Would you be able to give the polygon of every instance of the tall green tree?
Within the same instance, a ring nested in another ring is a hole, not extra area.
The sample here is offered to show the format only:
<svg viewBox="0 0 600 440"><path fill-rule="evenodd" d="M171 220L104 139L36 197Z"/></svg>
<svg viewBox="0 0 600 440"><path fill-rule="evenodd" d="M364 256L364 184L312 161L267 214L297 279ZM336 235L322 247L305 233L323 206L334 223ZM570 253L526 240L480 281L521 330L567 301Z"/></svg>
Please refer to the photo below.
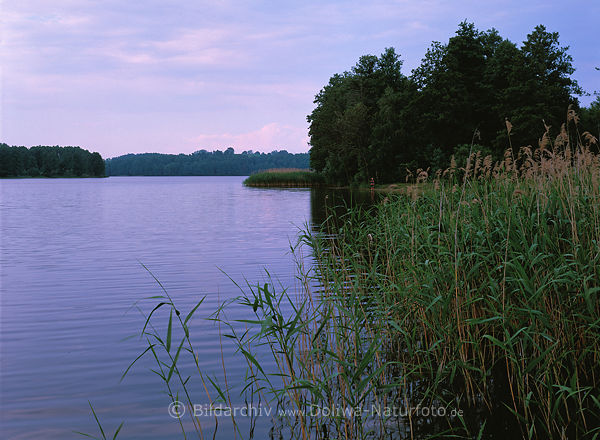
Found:
<svg viewBox="0 0 600 440"><path fill-rule="evenodd" d="M104 161L99 153L92 153L79 147L41 146L30 147L32 148L9 146L5 144L0 144L0 177L37 177L41 176L48 177L104 177Z"/></svg>
<svg viewBox="0 0 600 440"><path fill-rule="evenodd" d="M379 57L364 55L350 71L334 75L315 98L315 110L308 116L311 151L311 166L334 182L367 182L368 177L375 176L380 181L401 180L405 168L446 167L452 154L466 155L465 144L470 145L473 139L483 149L500 157L506 148L535 145L548 126L552 126L550 136L556 135L565 119L569 105L577 106L576 95L582 92L571 76L574 70L568 48L560 45L558 32L548 32L542 24L534 29L520 47L501 37L497 30L479 31L473 23L462 22L447 43L433 42L421 63L408 78L400 74L401 62L393 49L388 49ZM590 120L593 110L583 109L582 119ZM505 123L507 119L512 123L512 129L509 140Z"/></svg>
<svg viewBox="0 0 600 440"><path fill-rule="evenodd" d="M590 133L597 141L593 147L595 151L598 151L600 140L600 94L597 94L595 99L588 107L580 108L580 123L581 127L580 131L582 135L586 132Z"/></svg>
<svg viewBox="0 0 600 440"><path fill-rule="evenodd" d="M423 160L419 136L419 118L413 112L413 103L418 95L415 83L404 77L397 88L388 87L378 103L378 110L375 120L372 136L371 155L376 178L378 182L390 182L404 179L407 169L414 170Z"/></svg>
<svg viewBox="0 0 600 440"><path fill-rule="evenodd" d="M557 134L566 118L567 109L570 104L579 104L576 96L582 92L576 81L570 77L575 70L572 64L573 59L568 53L569 46L562 47L559 42L559 32L548 32L544 25L537 25L533 32L528 35L521 48L522 58L524 65L520 72L520 78L513 78L516 82L511 85L511 89L518 95L519 101L514 104L514 114L512 123L517 135L517 146L530 144L535 145L540 133L544 131L544 122L553 128L553 134Z"/></svg>
<svg viewBox="0 0 600 440"><path fill-rule="evenodd" d="M368 178L377 175L381 163L380 144L374 137L374 129L380 108L380 101L388 89L393 91L401 87L405 80L401 72L402 63L393 48L388 48L378 57L371 55L362 56L354 67L348 72L334 75L315 98L316 107L307 119L310 124L309 130L311 149L311 167L317 171L325 174L330 180L343 183L358 182L366 182Z"/></svg>
<svg viewBox="0 0 600 440"><path fill-rule="evenodd" d="M100 154L96 152L91 154L89 161L89 169L91 175L100 177L105 175L105 163Z"/></svg>
<svg viewBox="0 0 600 440"><path fill-rule="evenodd" d="M498 44L486 67L484 75L484 81L491 96L489 104L489 116L485 124L484 135L484 142L490 146L498 158L511 144L508 135L505 122L508 118L514 126L510 136L515 139L515 145L519 145L526 140L527 134L523 126L522 121L530 111L527 90L521 82L527 73L524 56L517 45L505 39Z"/></svg>
<svg viewBox="0 0 600 440"><path fill-rule="evenodd" d="M433 43L419 67L413 71L412 78L419 87L420 95L415 102L413 111L421 116L421 141L425 144L424 149L430 154L435 149L442 153L444 160L449 160L455 146L468 142L476 130L480 131L487 119L490 90L485 86L484 74L487 62L495 50L492 46L497 43L497 34L493 32L487 34L479 32L472 23L462 22L456 33L445 46L437 41Z"/></svg>

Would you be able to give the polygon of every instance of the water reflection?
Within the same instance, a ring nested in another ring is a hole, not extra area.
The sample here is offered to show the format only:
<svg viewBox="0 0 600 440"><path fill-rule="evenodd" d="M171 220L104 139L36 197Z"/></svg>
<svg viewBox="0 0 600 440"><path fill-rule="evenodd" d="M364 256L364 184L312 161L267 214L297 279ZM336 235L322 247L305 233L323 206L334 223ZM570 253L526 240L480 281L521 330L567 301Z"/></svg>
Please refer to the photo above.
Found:
<svg viewBox="0 0 600 440"><path fill-rule="evenodd" d="M140 301L147 297L162 294L161 289L139 263L146 265L167 288L181 310L190 310L203 295L206 299L189 328L199 354L202 370L222 381L222 364L226 366L234 403L245 403L239 397L246 369L232 345L219 339L219 330L209 318L221 302L241 294L228 276L243 286L245 281L265 282L265 267L283 285L297 290L296 267L290 248L304 224L318 225L325 220L331 207L340 215L348 206L373 204L369 191L244 188L241 177L113 177L106 179L23 179L0 182L1 250L0 362L1 366L0 420L3 438L31 438L60 439L72 437L73 430L93 433L96 427L87 403L90 399L104 424L113 430L124 419L123 438L134 439L179 438L179 424L168 416L163 384L150 369L156 367L151 358L142 358L122 383L118 380L131 361L146 347L139 335L145 320L136 307L148 313L158 300ZM259 419L254 431L256 438L264 438L273 425L267 417ZM190 379L196 403L208 403L199 379ZM231 420L222 417L215 438L231 438ZM235 306L227 310L231 320L248 318L247 310ZM215 426L207 426L204 436L213 436ZM164 331L168 314L157 325Z"/></svg>
<svg viewBox="0 0 600 440"><path fill-rule="evenodd" d="M347 211L349 207L360 207L367 208L380 201L383 197L380 193L367 190L333 189L331 188L313 188L311 191L310 201L311 205L311 216L313 225L320 225L333 213L336 217L340 217Z"/></svg>

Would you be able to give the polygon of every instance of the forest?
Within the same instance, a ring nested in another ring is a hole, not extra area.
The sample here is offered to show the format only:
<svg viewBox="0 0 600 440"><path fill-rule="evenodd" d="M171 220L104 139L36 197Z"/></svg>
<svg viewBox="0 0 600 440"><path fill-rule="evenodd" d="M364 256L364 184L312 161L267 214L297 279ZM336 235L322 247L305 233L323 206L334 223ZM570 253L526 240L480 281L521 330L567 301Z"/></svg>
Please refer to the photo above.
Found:
<svg viewBox="0 0 600 440"><path fill-rule="evenodd" d="M309 153L292 154L284 150L267 153L244 151L238 154L231 147L223 151L218 150L210 152L203 149L190 154L165 154L155 153L129 154L106 160L106 173L110 176L136 175L153 176L176 175L205 175L214 176L237 175L244 176L259 171L276 168L296 168L307 169L309 165Z"/></svg>
<svg viewBox="0 0 600 440"><path fill-rule="evenodd" d="M104 161L100 154L96 152L92 153L79 147L41 146L36 146L29 148L22 146L10 146L4 143L0 143L0 178L13 177L105 177L105 166Z"/></svg>
<svg viewBox="0 0 600 440"><path fill-rule="evenodd" d="M404 181L408 170L447 167L453 154L458 162L466 157L471 147L498 160L506 149L530 145L535 147L559 135L574 137L587 131L596 138L600 138L600 95L588 108L580 108L577 97L584 93L572 76L574 70L568 48L560 45L558 33L547 31L543 25L537 26L520 46L500 36L498 30L478 31L472 23L463 22L447 43L433 42L418 67L407 77L401 72L402 60L392 47L379 56L363 55L351 70L331 77L328 84L315 96L315 108L308 117L310 142L310 166L333 183L350 184L367 182L371 176L379 183ZM579 116L570 119L570 126L563 125L569 109Z"/></svg>

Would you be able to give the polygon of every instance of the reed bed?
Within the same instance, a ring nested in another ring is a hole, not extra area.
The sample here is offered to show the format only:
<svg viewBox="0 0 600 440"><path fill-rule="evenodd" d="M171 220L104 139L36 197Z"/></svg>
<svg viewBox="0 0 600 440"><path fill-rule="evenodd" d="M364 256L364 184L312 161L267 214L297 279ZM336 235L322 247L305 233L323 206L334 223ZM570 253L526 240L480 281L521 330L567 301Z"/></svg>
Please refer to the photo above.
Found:
<svg viewBox="0 0 600 440"><path fill-rule="evenodd" d="M600 430L600 158L589 150L598 146L596 138L584 133L582 142L572 145L564 130L553 143L546 133L538 149L522 148L515 157L509 149L497 164L477 153L471 154L464 168L451 167L436 174L430 186L419 184L429 179L425 170L414 173L416 184L406 195L386 198L381 205L367 213L350 215L329 241L311 235L309 243L316 250L321 297L334 302L327 310L341 319L326 351L339 370L332 387L340 393L331 404L377 403L410 409L404 417L373 420L381 426L373 432L336 430L338 438L384 437L393 432L407 438L454 436L465 438L599 438ZM347 394L364 389L345 381L347 373L370 391L368 396L349 398ZM348 363L365 369L358 374L344 370ZM357 419L346 420L348 426L357 427Z"/></svg>
<svg viewBox="0 0 600 440"><path fill-rule="evenodd" d="M326 439L430 438L529 439L600 439L600 157L590 151L598 146L595 137L584 133L574 144L565 130L553 141L546 132L537 149L508 150L500 162L473 152L461 169L454 164L430 177L424 169L414 173L415 186L400 194L391 194L369 210L349 210L343 215L332 215L317 232L306 226L294 251L310 250L315 260L309 269L298 255L298 289L291 293L272 281L241 286L242 295L231 302L248 310L248 319L231 321L226 318L227 303L209 318L222 327L223 338L234 343L248 370L241 394L283 410L273 422L271 438ZM224 382L202 376L187 324L200 305L183 317L166 291L148 318L144 331L150 352L171 399L194 404L187 391L190 385L181 368L180 354L190 353L208 398L215 405L232 402L224 363ZM161 333L151 326L160 307L170 311L166 333ZM180 344L172 343L175 322L180 324ZM191 416L195 433L202 438L200 423ZM237 428L234 435L244 438L251 436ZM175 393L174 380L184 392Z"/></svg>
<svg viewBox="0 0 600 440"><path fill-rule="evenodd" d="M322 176L314 172L304 169L282 168L280 169L272 169L250 175L243 183L247 186L258 187L308 187L324 185L325 182Z"/></svg>

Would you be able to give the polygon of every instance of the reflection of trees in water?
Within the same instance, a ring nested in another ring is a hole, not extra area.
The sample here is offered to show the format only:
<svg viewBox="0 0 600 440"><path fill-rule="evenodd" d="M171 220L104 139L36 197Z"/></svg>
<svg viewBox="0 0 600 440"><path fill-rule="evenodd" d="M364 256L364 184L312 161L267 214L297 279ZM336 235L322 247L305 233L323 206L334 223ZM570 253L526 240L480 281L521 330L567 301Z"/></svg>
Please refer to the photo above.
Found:
<svg viewBox="0 0 600 440"><path fill-rule="evenodd" d="M347 212L348 208L357 206L366 207L372 206L376 202L381 199L381 194L363 190L358 190L352 191L348 189L312 188L310 198L311 206L311 220L313 227L321 224L326 220L328 216L334 214L338 218L342 215Z"/></svg>

